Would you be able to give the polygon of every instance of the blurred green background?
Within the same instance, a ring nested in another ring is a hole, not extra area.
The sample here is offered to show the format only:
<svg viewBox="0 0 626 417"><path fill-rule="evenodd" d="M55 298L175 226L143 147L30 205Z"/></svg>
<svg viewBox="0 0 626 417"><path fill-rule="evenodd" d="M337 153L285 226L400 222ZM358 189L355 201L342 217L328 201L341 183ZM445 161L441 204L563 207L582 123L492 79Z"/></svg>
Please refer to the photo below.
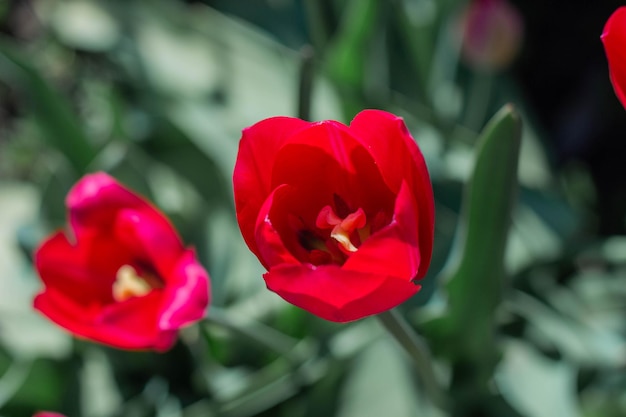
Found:
<svg viewBox="0 0 626 417"><path fill-rule="evenodd" d="M0 417L29 417L38 409L56 410L70 417L214 417L346 417L483 417L618 417L626 415L626 236L626 113L612 93L599 36L605 21L619 3L511 1L505 13L480 13L475 31L464 31L469 6L503 2L452 0L222 0L199 2L168 0L0 0ZM287 304L264 287L261 266L242 241L234 216L231 179L241 129L269 116L284 115L348 122L362 108L381 108L402 116L425 155L432 176L437 208L435 254L422 291L399 309L430 346L439 378L448 389L452 406L446 411L438 409L427 395L409 359L374 318L343 325L326 322ZM102 169L153 200L171 218L212 275L213 302L209 321L184 330L176 347L166 354L117 351L72 338L31 310L31 299L40 286L29 260L33 250L46 234L65 223L64 196L81 174ZM505 111L483 131L488 120L509 101L524 121L519 152L517 119Z"/></svg>

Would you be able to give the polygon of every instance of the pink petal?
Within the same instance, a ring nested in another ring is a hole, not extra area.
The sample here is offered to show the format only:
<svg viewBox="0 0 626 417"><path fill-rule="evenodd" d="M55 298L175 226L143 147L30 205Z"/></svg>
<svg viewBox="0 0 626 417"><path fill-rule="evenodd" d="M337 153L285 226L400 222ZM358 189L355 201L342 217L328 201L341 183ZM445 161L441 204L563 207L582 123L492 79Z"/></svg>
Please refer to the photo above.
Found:
<svg viewBox="0 0 626 417"><path fill-rule="evenodd" d="M168 284L164 290L161 310L159 314L158 327L163 330L174 330L203 318L210 300L209 276L205 269L198 263L192 250L188 250L179 261L168 279Z"/></svg>
<svg viewBox="0 0 626 417"><path fill-rule="evenodd" d="M165 219L156 217L137 210L122 208L118 210L115 222L112 228L115 234L115 239L122 243L138 258L153 268L158 275L166 281L183 253L184 248L180 239L175 231Z"/></svg>
<svg viewBox="0 0 626 417"><path fill-rule="evenodd" d="M152 218L156 222L160 223L162 228L169 229L171 234L178 235L166 217L140 196L118 183L115 179L103 172L92 174L86 175L73 186L66 199L66 204L69 210L70 223L74 232L79 236L84 229L96 228L106 232L112 228L118 213L122 209L132 209Z"/></svg>
<svg viewBox="0 0 626 417"><path fill-rule="evenodd" d="M136 195L119 184L116 180L105 173L100 172L86 175L73 186L66 198L66 205L69 210L71 227L79 233L83 228L96 227L110 227L114 220L118 210L122 208L143 207L148 205Z"/></svg>

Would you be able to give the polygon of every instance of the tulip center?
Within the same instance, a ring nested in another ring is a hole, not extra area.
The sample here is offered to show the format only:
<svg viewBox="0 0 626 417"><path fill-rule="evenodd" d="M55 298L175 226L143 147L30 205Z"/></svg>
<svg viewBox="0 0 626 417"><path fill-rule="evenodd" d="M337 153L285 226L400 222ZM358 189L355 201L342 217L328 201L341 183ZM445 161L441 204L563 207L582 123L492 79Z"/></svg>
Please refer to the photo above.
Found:
<svg viewBox="0 0 626 417"><path fill-rule="evenodd" d="M361 244L367 234L364 230L367 224L365 213L361 207L356 211L349 214L343 219L338 216L329 204L321 209L316 220L316 226L322 230L331 229L330 236L338 245L341 251L346 254L355 253L358 249L357 245Z"/></svg>
<svg viewBox="0 0 626 417"><path fill-rule="evenodd" d="M115 281L112 288L113 296L114 299L119 302L127 300L131 298L144 296L154 289L162 286L157 277L147 272L140 275L133 266L125 264L120 267L117 272Z"/></svg>

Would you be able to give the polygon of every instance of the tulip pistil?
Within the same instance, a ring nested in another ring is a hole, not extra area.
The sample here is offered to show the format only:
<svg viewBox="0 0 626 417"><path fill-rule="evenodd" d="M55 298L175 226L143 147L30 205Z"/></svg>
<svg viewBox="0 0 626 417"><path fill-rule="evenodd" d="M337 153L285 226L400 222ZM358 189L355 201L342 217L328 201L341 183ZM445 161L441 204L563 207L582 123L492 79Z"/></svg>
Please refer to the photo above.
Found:
<svg viewBox="0 0 626 417"><path fill-rule="evenodd" d="M142 276L138 274L135 268L130 265L125 264L120 267L117 272L115 281L112 288L114 299L119 302L127 300L131 298L144 296L150 292L155 287L150 283L156 279L151 276Z"/></svg>
<svg viewBox="0 0 626 417"><path fill-rule="evenodd" d="M353 233L358 232L365 227L367 222L365 213L362 208L348 215L343 219L337 215L331 206L325 206L319 213L316 220L316 226L321 229L331 229L330 237L336 241L339 245L340 249L347 253L357 252L358 248L353 242ZM360 244L361 242L356 243Z"/></svg>

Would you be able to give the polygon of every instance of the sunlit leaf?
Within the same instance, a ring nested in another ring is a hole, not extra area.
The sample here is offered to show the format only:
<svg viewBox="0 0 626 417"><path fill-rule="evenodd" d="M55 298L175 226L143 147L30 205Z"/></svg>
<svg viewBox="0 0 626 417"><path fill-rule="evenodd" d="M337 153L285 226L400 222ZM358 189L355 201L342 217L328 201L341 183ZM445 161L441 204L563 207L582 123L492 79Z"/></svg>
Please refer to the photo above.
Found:
<svg viewBox="0 0 626 417"><path fill-rule="evenodd" d="M580 415L576 398L576 369L565 363L551 360L542 356L526 344L519 342L510 341L506 346L505 354L496 374L496 382L500 391L507 401L523 415L527 417L546 417L563 416L576 417Z"/></svg>
<svg viewBox="0 0 626 417"><path fill-rule="evenodd" d="M428 402L424 401L424 393L419 389L411 375L411 368L406 361L406 357L389 339L383 338L370 345L357 358L343 387L343 394L338 409L337 417L377 417L385 415L397 417L413 417L419 409L419 416L442 416Z"/></svg>

